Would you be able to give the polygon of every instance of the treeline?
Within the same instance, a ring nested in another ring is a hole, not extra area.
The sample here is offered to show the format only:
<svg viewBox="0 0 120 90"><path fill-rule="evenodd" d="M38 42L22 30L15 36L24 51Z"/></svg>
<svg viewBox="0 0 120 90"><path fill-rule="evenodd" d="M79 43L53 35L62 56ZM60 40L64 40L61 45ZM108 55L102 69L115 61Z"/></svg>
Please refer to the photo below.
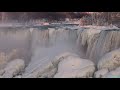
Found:
<svg viewBox="0 0 120 90"><path fill-rule="evenodd" d="M76 18L81 21L79 22L83 25L95 25L93 24L98 25L113 24L118 24L119 26L120 22L120 12L0 12L0 22L6 22L10 21L10 23L13 19L13 21L22 22L20 21L24 22L28 22L33 20L34 22L34 20L45 19L49 21L50 19L50 21L55 20L65 20L67 18L74 19L72 18Z"/></svg>
<svg viewBox="0 0 120 90"><path fill-rule="evenodd" d="M86 13L80 12L0 12L0 21L5 21L14 20L23 21L27 21L37 19L43 19L44 18L48 20L64 20L66 18L80 18L84 16L85 14L86 16Z"/></svg>
<svg viewBox="0 0 120 90"><path fill-rule="evenodd" d="M90 15L84 16L80 19L80 24L83 25L105 25L114 24L118 24L119 26L120 22L120 12L85 12Z"/></svg>

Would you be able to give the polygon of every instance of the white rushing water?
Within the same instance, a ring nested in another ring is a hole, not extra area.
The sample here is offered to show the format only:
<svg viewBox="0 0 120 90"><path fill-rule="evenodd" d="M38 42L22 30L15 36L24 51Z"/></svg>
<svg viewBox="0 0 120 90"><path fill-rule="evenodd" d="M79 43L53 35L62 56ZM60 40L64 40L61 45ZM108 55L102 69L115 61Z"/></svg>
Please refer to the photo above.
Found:
<svg viewBox="0 0 120 90"><path fill-rule="evenodd" d="M24 76L27 76L34 71L41 70L51 62L54 58L56 56L62 53L67 52L74 53L80 56L80 57L89 59L95 61L93 62L98 62L99 59L105 54L111 51L120 47L120 31L115 26L115 29L112 28L112 29L105 27L81 27L83 28L74 27L71 29L68 28L68 26L67 26L67 30L65 27L56 29L56 28L41 29L37 28L8 28L10 27L4 28L0 28L0 68L2 68L2 63L4 67L5 64L6 66L6 63L14 59L24 59L27 67L25 69Z"/></svg>
<svg viewBox="0 0 120 90"><path fill-rule="evenodd" d="M1 28L0 29L0 43L1 63L3 60L2 56L3 57L2 53L6 53L5 54L6 59L3 61L6 61L6 63L14 59L20 58L25 60L26 64L28 66L25 71L28 72L29 72L35 67L37 63L42 66L46 65L57 55L66 52L71 52L78 53L77 49L76 48L76 41L78 36L77 34L77 30L70 30L60 29L56 30L53 28L48 29L44 30L41 30L33 28L34 29L26 28L15 28L3 27ZM6 58L9 57L11 58ZM29 62L29 66L28 64Z"/></svg>
<svg viewBox="0 0 120 90"><path fill-rule="evenodd" d="M32 31L32 56L31 61L27 68L26 69L26 73L28 73L32 72L33 68L34 67L38 64L40 65L37 67L41 67L46 65L52 60L53 60L54 57L62 53L67 52L72 52L77 53L76 44L77 35L77 31L75 30L54 30L56 29L45 30L41 31L43 30L36 30L38 29Z"/></svg>

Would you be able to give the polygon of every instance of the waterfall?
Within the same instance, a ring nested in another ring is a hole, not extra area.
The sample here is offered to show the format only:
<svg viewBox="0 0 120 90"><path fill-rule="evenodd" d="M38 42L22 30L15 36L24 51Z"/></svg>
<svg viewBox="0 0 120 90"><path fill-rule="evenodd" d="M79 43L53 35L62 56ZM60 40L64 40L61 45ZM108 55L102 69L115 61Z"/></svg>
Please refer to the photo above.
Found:
<svg viewBox="0 0 120 90"><path fill-rule="evenodd" d="M90 53L91 53L90 58L92 58L97 61L105 54L113 50L120 48L120 31L118 30L113 30L115 29L111 30L105 30L101 32L99 37L93 46L93 47Z"/></svg>
<svg viewBox="0 0 120 90"><path fill-rule="evenodd" d="M30 58L29 59L30 53L29 55L30 43L29 37L30 39L30 33L28 29L24 28L0 28L0 56L1 54L0 60L1 58L0 62L9 62L11 60L18 58L24 59L26 64L27 64ZM5 59L1 59L4 57L5 57Z"/></svg>
<svg viewBox="0 0 120 90"><path fill-rule="evenodd" d="M32 32L31 36L32 41L31 45L32 43L31 49L32 47L32 56L31 61L27 68L26 69L26 73L28 73L32 72L32 68L36 66L37 62L38 63L40 68L41 68L48 64L55 56L65 52L72 52L77 53L77 49L75 48L76 44L77 36L78 38L77 34L77 30L68 30L60 29L56 30L52 28L45 30L34 29Z"/></svg>
<svg viewBox="0 0 120 90"><path fill-rule="evenodd" d="M34 70L32 69L38 70L47 65L55 56L65 52L70 52L78 54L81 58L84 58L92 60L96 63L97 63L100 58L105 54L115 49L116 49L120 48L120 30L118 29L109 29L93 28L88 27L86 28L70 29L61 28L55 29L57 28L50 28L42 30L43 29L37 28L11 28L5 27L7 28L0 28L0 68L3 68L6 63L14 59L24 59L27 67L26 66L25 73L30 73Z"/></svg>
<svg viewBox="0 0 120 90"><path fill-rule="evenodd" d="M105 54L113 50L120 48L120 30L118 29L101 29L103 28L99 29L87 28L88 29L84 29L79 31L79 35L77 40L77 44L78 48L80 48L79 50L83 52L85 56L84 57L88 59L93 60L96 64L100 58Z"/></svg>

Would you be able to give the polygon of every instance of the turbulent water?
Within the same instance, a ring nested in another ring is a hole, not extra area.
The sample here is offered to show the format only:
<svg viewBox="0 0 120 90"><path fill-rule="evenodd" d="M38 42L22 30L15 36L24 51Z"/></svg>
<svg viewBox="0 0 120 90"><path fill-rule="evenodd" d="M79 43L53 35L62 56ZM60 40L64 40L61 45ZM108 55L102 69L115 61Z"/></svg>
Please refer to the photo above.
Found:
<svg viewBox="0 0 120 90"><path fill-rule="evenodd" d="M4 61L5 61L7 62L17 58L25 59L26 64L27 64L30 58L29 59L30 55L29 51L30 49L30 35L29 30L22 28L1 28L0 31L0 54L1 58L0 56L1 60L0 61L3 62L2 58L3 59L4 56Z"/></svg>
<svg viewBox="0 0 120 90"><path fill-rule="evenodd" d="M40 62L39 66L43 67L48 64L51 60L53 60L54 57L62 53L67 52L72 52L76 53L78 52L76 48L76 44L77 34L76 30L64 30L62 29L58 30L52 29L46 30L42 30L34 29L32 32L32 43L31 41L32 47L31 45L32 55L31 62L27 68L26 69L26 73L29 73L33 71L35 66Z"/></svg>
<svg viewBox="0 0 120 90"><path fill-rule="evenodd" d="M80 48L79 50L81 51L82 49L82 52L84 52L86 58L87 58L94 61L96 64L100 58L105 54L115 49L116 49L120 48L120 29L116 28L105 28L99 27L101 28L89 28L82 30L80 30L79 36L77 40L78 47Z"/></svg>
<svg viewBox="0 0 120 90"><path fill-rule="evenodd" d="M66 52L70 52L78 54L79 56L83 58L87 58L94 61L94 62L98 62L99 58L103 56L104 54L113 50L120 47L120 40L119 36L120 32L119 29L113 29L109 30L108 28L104 29L97 28L81 28L73 27L53 28L46 28L42 29L37 27L31 28L10 28L6 27L8 28L0 28L0 58L1 68L8 62L14 59L21 58L19 59L24 59L27 66L25 70L25 75L27 75L35 70L36 70L37 67L35 66L41 67L41 68L48 64L54 57L62 53Z"/></svg>
<svg viewBox="0 0 120 90"><path fill-rule="evenodd" d="M1 61L2 63L3 58L2 58L4 54L5 60L6 62L10 62L8 61L18 58L24 59L26 63L27 66L30 61L32 62L30 63L34 62L33 64L33 66L35 62L41 61L41 65L43 60L45 64L45 60L48 61L50 60L60 53L68 51L71 52L77 53L77 49L74 47L76 47L77 31L75 30L63 30L65 29L55 30L54 28L50 29L42 30L38 28L1 28L0 31L0 45ZM6 58L9 57L11 58Z"/></svg>

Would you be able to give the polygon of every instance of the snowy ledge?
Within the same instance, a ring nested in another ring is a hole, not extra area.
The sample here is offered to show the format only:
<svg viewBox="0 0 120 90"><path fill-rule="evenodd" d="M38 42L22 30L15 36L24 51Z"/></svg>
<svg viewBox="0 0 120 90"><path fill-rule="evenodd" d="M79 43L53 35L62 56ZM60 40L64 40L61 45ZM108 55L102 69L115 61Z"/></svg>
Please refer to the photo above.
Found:
<svg viewBox="0 0 120 90"><path fill-rule="evenodd" d="M82 28L87 29L91 29L102 30L106 30L115 29L119 29L119 28L113 25L109 26L98 26L88 25L86 26L79 26Z"/></svg>

